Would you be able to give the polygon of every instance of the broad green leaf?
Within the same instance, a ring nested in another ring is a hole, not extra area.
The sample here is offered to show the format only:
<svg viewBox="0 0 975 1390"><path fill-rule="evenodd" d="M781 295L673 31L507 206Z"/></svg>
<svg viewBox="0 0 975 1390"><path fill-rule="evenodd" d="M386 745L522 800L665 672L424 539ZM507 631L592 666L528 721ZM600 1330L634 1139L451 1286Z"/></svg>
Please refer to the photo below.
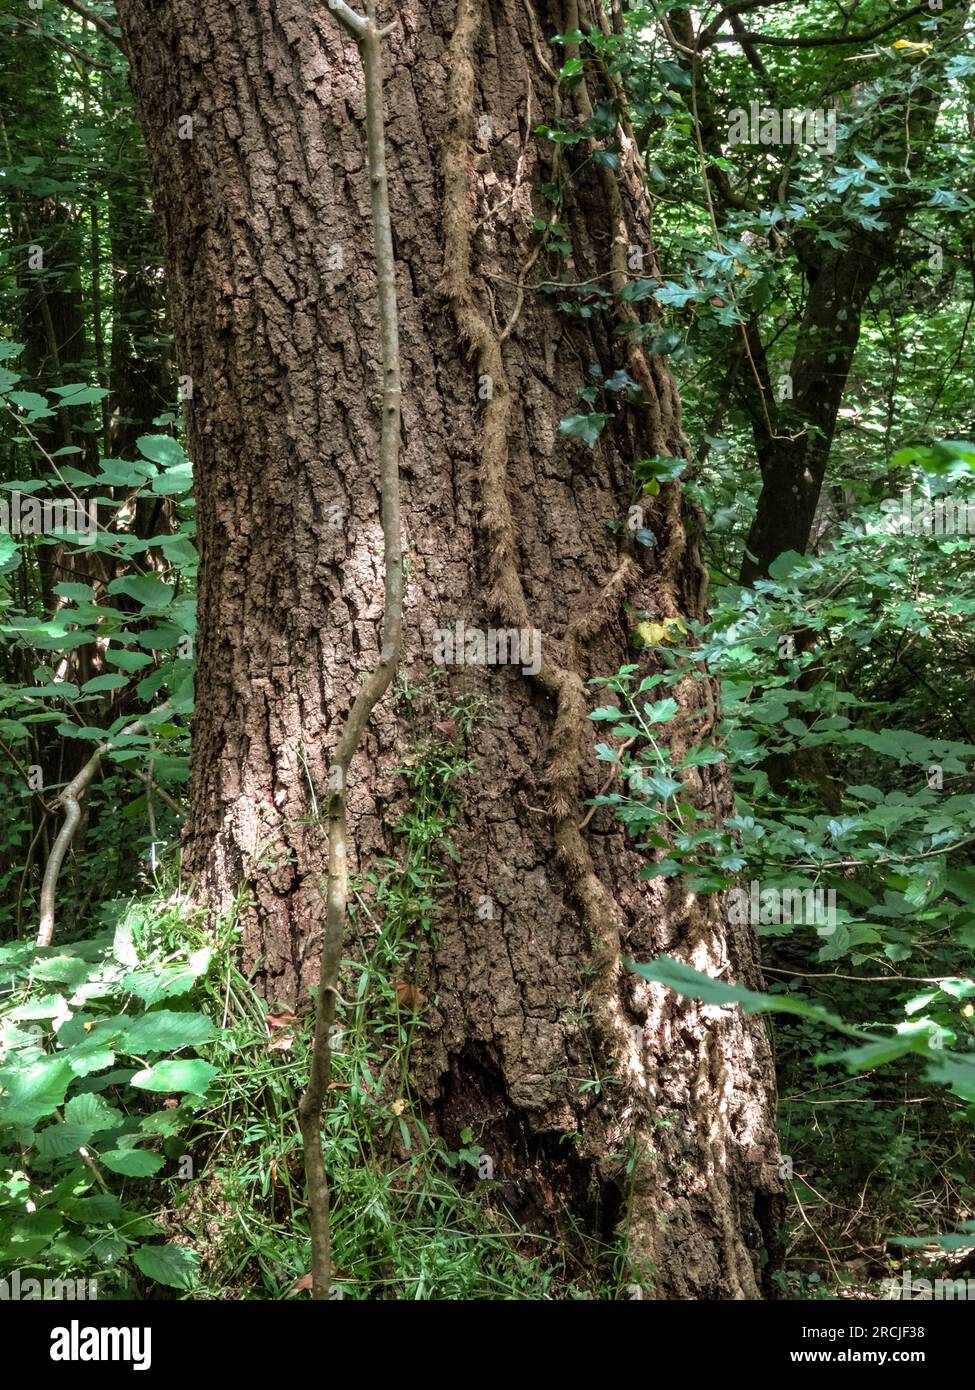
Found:
<svg viewBox="0 0 975 1390"><path fill-rule="evenodd" d="M139 1056L156 1051L173 1051L183 1046L194 1045L207 1041L213 1036L214 1028L209 1018L199 1013L184 1013L165 1010L157 1010L147 1013L130 1024L123 1035L120 1045L124 1051Z"/></svg>
<svg viewBox="0 0 975 1390"><path fill-rule="evenodd" d="M107 673L93 678L85 682L82 688L82 693L91 694L123 688L130 683L124 675Z"/></svg>
<svg viewBox="0 0 975 1390"><path fill-rule="evenodd" d="M49 412L50 408L46 397L33 392L25 391L15 391L10 393L9 400L21 410L35 415L41 412Z"/></svg>
<svg viewBox="0 0 975 1390"><path fill-rule="evenodd" d="M68 1059L74 1073L79 1076L86 1076L105 1069L113 1064L115 1060L115 1053L107 1047L93 1045L74 1049L69 1052Z"/></svg>
<svg viewBox="0 0 975 1390"><path fill-rule="evenodd" d="M164 1166L165 1160L158 1155L141 1149L103 1151L99 1156L99 1163L111 1171L129 1177L148 1177L153 1175Z"/></svg>
<svg viewBox="0 0 975 1390"><path fill-rule="evenodd" d="M62 582L55 586L54 591L59 596L78 602L87 602L94 598L95 591L91 585L72 582Z"/></svg>
<svg viewBox="0 0 975 1390"><path fill-rule="evenodd" d="M156 969L145 968L134 971L125 977L124 987L148 1005L184 994L192 988L197 978L206 974L212 959L212 951L208 948L203 948L191 954L187 961L164 965Z"/></svg>
<svg viewBox="0 0 975 1390"><path fill-rule="evenodd" d="M118 647L111 647L106 653L105 658L108 663L126 671L135 671L152 664L152 659L144 653L134 652Z"/></svg>
<svg viewBox="0 0 975 1390"><path fill-rule="evenodd" d="M63 1157L90 1143L92 1131L85 1126L68 1123L54 1123L35 1134L34 1145L38 1154L43 1158L54 1158Z"/></svg>
<svg viewBox="0 0 975 1390"><path fill-rule="evenodd" d="M159 496L173 496L189 491L192 486L192 466L187 462L168 469L151 480L150 489L153 494Z"/></svg>
<svg viewBox="0 0 975 1390"><path fill-rule="evenodd" d="M64 1111L66 1122L87 1129L93 1134L118 1128L123 1123L123 1117L120 1111L111 1106L102 1096L94 1093L85 1093L73 1097L67 1104Z"/></svg>
<svg viewBox="0 0 975 1390"><path fill-rule="evenodd" d="M173 586L164 582L154 575L129 575L112 580L107 587L110 594L123 594L133 598L145 608L156 610L166 607L172 598L175 591Z"/></svg>
<svg viewBox="0 0 975 1390"><path fill-rule="evenodd" d="M942 1057L931 1058L926 1073L929 1079L946 1086L955 1094L970 1103L975 1103L975 1055L946 1054Z"/></svg>
<svg viewBox="0 0 975 1390"><path fill-rule="evenodd" d="M147 459L165 468L169 468L188 463L185 452L178 441L167 435L144 435L137 439L136 446L141 454Z"/></svg>
<svg viewBox="0 0 975 1390"><path fill-rule="evenodd" d="M769 574L772 579L781 581L787 578L802 561L803 557L794 551L788 551L779 555L769 566Z"/></svg>
<svg viewBox="0 0 975 1390"><path fill-rule="evenodd" d="M836 1016L823 1009L804 1000L785 995L770 996L717 980L666 956L661 956L651 963L645 965L627 962L628 968L642 978L660 983L682 995L709 1004L739 1004L747 1013L782 1012L813 1019L850 1036L873 1042L873 1038L850 1028Z"/></svg>
<svg viewBox="0 0 975 1390"><path fill-rule="evenodd" d="M112 487L133 488L141 488L153 474L143 465L115 459L101 459L100 464L100 471L95 481Z"/></svg>
<svg viewBox="0 0 975 1390"><path fill-rule="evenodd" d="M204 1095L211 1081L217 1074L217 1068L198 1059L158 1061L153 1067L137 1072L132 1078L131 1084L136 1088L160 1092L187 1092L199 1095Z"/></svg>
<svg viewBox="0 0 975 1390"><path fill-rule="evenodd" d="M109 390L99 387L92 387L84 383L76 383L66 386L51 387L52 392L60 397L59 405L70 406L88 404L100 401L109 395Z"/></svg>
<svg viewBox="0 0 975 1390"><path fill-rule="evenodd" d="M9 573L16 569L21 563L21 554L17 544L11 535L5 532L0 532L0 574Z"/></svg>
<svg viewBox="0 0 975 1390"><path fill-rule="evenodd" d="M198 1252L185 1246L165 1245L144 1245L133 1252L134 1262L143 1274L157 1283L179 1289L188 1290L194 1287L198 1280L201 1258Z"/></svg>
<svg viewBox="0 0 975 1390"><path fill-rule="evenodd" d="M0 1070L0 1124L33 1127L41 1119L52 1114L63 1102L68 1086L75 1077L68 1061L63 1058L45 1057L21 1067Z"/></svg>
<svg viewBox="0 0 975 1390"><path fill-rule="evenodd" d="M76 1219L87 1224L102 1224L117 1221L123 1214L123 1207L120 1199L111 1193L98 1193L91 1196L78 1199L69 1199L63 1204L67 1213Z"/></svg>

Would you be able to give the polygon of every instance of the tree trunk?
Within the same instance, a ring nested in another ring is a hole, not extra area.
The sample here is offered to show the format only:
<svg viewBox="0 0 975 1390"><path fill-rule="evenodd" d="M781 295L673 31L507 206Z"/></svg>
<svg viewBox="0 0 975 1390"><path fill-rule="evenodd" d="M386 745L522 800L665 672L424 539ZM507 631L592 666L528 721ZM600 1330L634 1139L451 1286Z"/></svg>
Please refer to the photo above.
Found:
<svg viewBox="0 0 975 1390"><path fill-rule="evenodd" d="M762 482L742 561L740 580L745 585L766 576L773 561L786 551L805 552L811 535L842 402L858 341L864 307L869 293L893 257L898 236L906 220L906 211L891 215L889 229L883 236L859 231L856 245L820 251L815 262L806 266L810 289L789 372L791 394L776 405L768 389L761 401L756 383L743 372L738 381L751 417ZM756 332L752 331L753 357L761 351ZM775 380L763 384L775 391Z"/></svg>
<svg viewBox="0 0 975 1390"><path fill-rule="evenodd" d="M135 154L127 149L126 179L119 178L109 186L109 226L112 264L114 268L110 377L111 405L110 452L112 457L133 457L138 436L154 432L152 421L173 403L174 391L160 341L166 331L159 271L161 256L157 229L145 198L147 172ZM166 509L140 498L137 504L146 523L157 522ZM137 535L157 534L161 527L149 530L136 524ZM134 129L133 144L139 135Z"/></svg>
<svg viewBox="0 0 975 1390"><path fill-rule="evenodd" d="M756 327L751 326L752 358L758 363L764 399L752 374L744 372L739 375L739 391L751 418L762 483L741 566L740 582L746 586L768 575L769 567L784 551L805 552L810 542L836 428L859 338L863 315L871 291L896 260L898 239L928 193L917 171L917 186L881 206L882 230L867 230L855 223L846 230L846 244L834 248L807 232L797 238L796 251L809 289L789 372L792 393L777 405ZM942 97L940 89L924 84L907 84L902 101L895 102L876 140L899 153L890 166L907 165L914 151L925 151L934 138ZM963 29L969 6L961 5L944 20L950 35Z"/></svg>
<svg viewBox="0 0 975 1390"><path fill-rule="evenodd" d="M451 1141L472 1124L510 1191L551 1219L553 1192L603 1237L626 1216L631 1256L654 1297L757 1297L764 1250L775 1257L779 1204L771 1058L762 1023L686 1002L625 972L620 954L644 961L665 951L724 979L760 981L752 931L725 926L717 899L696 899L671 881L638 882L644 860L604 811L579 828L606 769L592 757L585 681L635 659L626 605L659 619L702 615L705 579L676 486L666 486L645 520L657 543L648 549L626 541L635 458L684 452L677 393L658 356L648 360L613 331L617 317L560 315L551 296L523 288L559 270L527 219L548 212L537 189L553 173L534 127L557 109L548 38L573 26L573 12L517 0L461 0L400 13L386 42L387 143L402 342L404 534L408 562L405 670L412 688L439 691L443 706L476 692L486 704L470 738L471 773L456 828L455 880L440 898L438 943L421 943L417 983L431 1002L416 1078L432 1127ZM288 1000L314 981L324 908L325 842L315 811L324 799L330 751L363 673L376 664L383 592L377 473L380 385L360 60L332 15L294 0L118 0L163 228L180 370L195 381L189 416L200 522L199 674L186 865L215 913L243 901L244 947L271 996ZM571 274L580 282L610 273L619 317L620 255L636 244L653 260L642 197L628 155L618 173L589 161L574 180L561 218L573 243ZM350 780L352 875L394 851L410 737L396 701L379 706ZM435 629L538 628L543 659L534 678L517 665L436 668ZM643 405L619 405L594 451L558 433L596 363L607 376L623 365L643 389ZM714 705L710 683L687 678L671 734L678 749L707 729ZM700 804L727 810L728 788L719 768L703 767L692 790ZM576 95L576 116L611 94L597 74ZM611 1082L579 1092L594 1073Z"/></svg>

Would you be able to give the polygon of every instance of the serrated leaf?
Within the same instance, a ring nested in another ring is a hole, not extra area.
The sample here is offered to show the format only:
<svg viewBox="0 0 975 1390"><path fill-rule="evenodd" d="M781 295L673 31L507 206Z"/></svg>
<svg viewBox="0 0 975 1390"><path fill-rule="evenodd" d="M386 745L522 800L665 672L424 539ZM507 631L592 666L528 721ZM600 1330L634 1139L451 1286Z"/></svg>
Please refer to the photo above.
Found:
<svg viewBox="0 0 975 1390"><path fill-rule="evenodd" d="M677 712L679 707L675 700L669 697L657 702L644 705L644 715L649 723L654 724L668 722Z"/></svg>
<svg viewBox="0 0 975 1390"><path fill-rule="evenodd" d="M156 970L147 968L134 971L125 977L124 988L148 1005L184 994L192 988L196 979L206 974L212 959L212 951L205 947L189 955L188 961L165 965Z"/></svg>
<svg viewBox="0 0 975 1390"><path fill-rule="evenodd" d="M606 706L608 707L599 707L590 713L589 718L595 721L616 721L623 718L622 711L616 707Z"/></svg>
<svg viewBox="0 0 975 1390"><path fill-rule="evenodd" d="M106 1047L100 1046L93 1046L89 1048L72 1049L69 1053L68 1059L74 1073L78 1076L86 1076L95 1072L104 1070L115 1062L115 1053Z"/></svg>
<svg viewBox="0 0 975 1390"><path fill-rule="evenodd" d="M52 1114L63 1102L68 1086L75 1077L68 1060L61 1058L44 1057L20 1067L0 1070L0 1124L33 1127L40 1120Z"/></svg>
<svg viewBox="0 0 975 1390"><path fill-rule="evenodd" d="M34 1147L41 1158L56 1158L63 1157L89 1144L93 1133L87 1126L69 1123L55 1123L35 1134Z"/></svg>
<svg viewBox="0 0 975 1390"><path fill-rule="evenodd" d="M195 1045L209 1040L214 1034L213 1024L205 1015L197 1013L156 1010L142 1016L130 1024L123 1035L120 1045L123 1050L139 1056L156 1051L171 1051L187 1045Z"/></svg>
<svg viewBox="0 0 975 1390"><path fill-rule="evenodd" d="M74 1218L85 1223L99 1224L118 1220L123 1215L123 1207L119 1198L113 1194L99 1193L92 1196L79 1199L71 1199L65 1202L65 1210Z"/></svg>
<svg viewBox="0 0 975 1390"><path fill-rule="evenodd" d="M92 1093L85 1093L73 1097L68 1101L64 1111L66 1121L72 1125L87 1129L92 1134L115 1129L123 1123L123 1117L120 1111L109 1105L107 1101L100 1095Z"/></svg>
<svg viewBox="0 0 975 1390"><path fill-rule="evenodd" d="M144 1275L158 1283L178 1289L189 1290L197 1283L201 1258L198 1252L187 1247L170 1245L146 1245L133 1252L134 1262Z"/></svg>
<svg viewBox="0 0 975 1390"><path fill-rule="evenodd" d="M99 1156L99 1162L111 1171L127 1177L148 1177L153 1175L164 1166L165 1160L158 1155L141 1149L103 1151Z"/></svg>

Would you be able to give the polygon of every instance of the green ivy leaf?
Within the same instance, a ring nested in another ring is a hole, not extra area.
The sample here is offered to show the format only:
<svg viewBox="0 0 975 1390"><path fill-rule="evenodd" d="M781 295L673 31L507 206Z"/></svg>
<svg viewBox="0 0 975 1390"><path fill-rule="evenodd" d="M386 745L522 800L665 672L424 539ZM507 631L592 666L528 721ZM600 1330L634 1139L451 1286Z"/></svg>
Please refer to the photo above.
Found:
<svg viewBox="0 0 975 1390"><path fill-rule="evenodd" d="M594 448L607 422L611 418L609 414L598 412L592 412L588 414L566 417L559 423L559 433L567 437L578 438L584 441L590 448Z"/></svg>

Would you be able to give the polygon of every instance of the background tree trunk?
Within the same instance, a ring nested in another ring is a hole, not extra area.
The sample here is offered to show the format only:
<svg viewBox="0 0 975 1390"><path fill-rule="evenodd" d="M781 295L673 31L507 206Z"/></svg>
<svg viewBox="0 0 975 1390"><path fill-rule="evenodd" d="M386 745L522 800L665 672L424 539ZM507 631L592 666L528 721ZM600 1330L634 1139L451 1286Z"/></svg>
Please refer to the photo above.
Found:
<svg viewBox="0 0 975 1390"><path fill-rule="evenodd" d="M412 684L432 681L434 628L527 626L542 631L542 670L534 681L515 667L452 667L438 685L448 702L474 690L487 701L468 750L475 763L456 831L457 874L440 904L440 941L421 950L418 981L430 1003L417 1080L432 1126L451 1142L471 1124L522 1210L553 1220L556 1197L602 1237L627 1218L631 1253L656 1297L755 1297L765 1250L775 1262L779 1204L771 1058L762 1023L681 1000L622 971L619 952L642 961L665 951L726 980L760 982L752 930L726 927L715 899L698 900L675 883L638 881L644 860L604 811L577 829L605 770L590 754L585 681L635 659L624 602L659 619L701 615L705 578L676 487L666 487L647 518L655 547L622 545L636 457L684 452L676 391L660 360L627 351L611 317L558 314L551 296L518 289L557 270L528 223L550 169L534 128L559 102L547 39L572 25L572 13L516 0L463 0L400 11L387 44L387 134L402 340L404 535L408 558L406 671ZM382 589L377 473L379 422L378 342L363 135L363 81L355 47L327 11L296 0L118 0L164 233L180 369L195 381L189 416L201 539L198 694L186 862L214 913L243 904L244 947L273 997L290 999L313 982L324 908L325 838L317 819L332 744L363 673L376 663ZM631 242L653 259L641 190L627 159L618 173L587 165L564 212L577 280L607 275ZM394 701L379 707L351 778L352 874L395 849L390 829L404 806L396 769L409 744ZM558 434L594 364L636 372L646 403L619 407L595 450ZM710 684L687 679L671 737L679 750L714 719ZM700 804L727 810L729 789L719 769L704 767L691 791ZM599 1093L578 1088L593 1071L609 1081ZM592 101L612 95L593 72Z"/></svg>

